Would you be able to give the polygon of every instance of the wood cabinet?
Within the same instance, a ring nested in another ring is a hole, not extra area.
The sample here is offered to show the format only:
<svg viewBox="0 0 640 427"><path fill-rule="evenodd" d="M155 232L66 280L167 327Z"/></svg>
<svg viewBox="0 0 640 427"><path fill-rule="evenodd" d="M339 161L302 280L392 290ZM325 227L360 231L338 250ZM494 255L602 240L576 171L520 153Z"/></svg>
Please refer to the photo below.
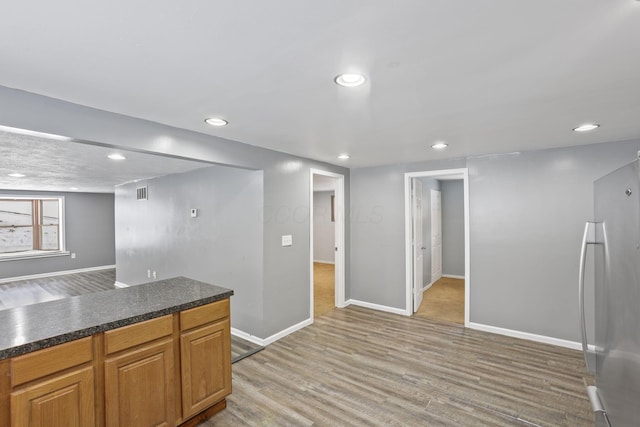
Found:
<svg viewBox="0 0 640 427"><path fill-rule="evenodd" d="M94 408L94 396L93 371L91 366L54 377L48 380L36 383L22 390L12 393L11 398L12 427L66 426L71 427L81 427L94 425L95 421Z"/></svg>
<svg viewBox="0 0 640 427"><path fill-rule="evenodd" d="M181 326L182 332L180 338L182 393L182 415L186 418L198 413L221 400L231 392L231 366L230 329L228 313L228 300L216 303L186 311L181 314Z"/></svg>
<svg viewBox="0 0 640 427"><path fill-rule="evenodd" d="M107 427L138 427L159 426L166 427L175 425L174 400L174 373L173 344L171 339L165 339L152 344L140 346L106 359L104 364L105 374L105 415Z"/></svg>
<svg viewBox="0 0 640 427"><path fill-rule="evenodd" d="M137 323L20 356L0 361L0 427L4 427L8 421L11 427L46 427L50 426L79 427L95 426L104 427L136 427L194 425L226 407L225 397L231 393L231 365L229 300L225 299L188 310ZM6 409L10 409L10 416L6 416Z"/></svg>
<svg viewBox="0 0 640 427"><path fill-rule="evenodd" d="M168 315L106 332L104 338L106 358L104 362L105 404L105 426L110 427L136 427L159 426L166 427L175 425L174 349L172 338L173 328L172 316Z"/></svg>
<svg viewBox="0 0 640 427"><path fill-rule="evenodd" d="M17 357L11 360L10 368L12 391L10 395L11 427L71 426L76 427L95 425L94 375L93 371L91 337Z"/></svg>

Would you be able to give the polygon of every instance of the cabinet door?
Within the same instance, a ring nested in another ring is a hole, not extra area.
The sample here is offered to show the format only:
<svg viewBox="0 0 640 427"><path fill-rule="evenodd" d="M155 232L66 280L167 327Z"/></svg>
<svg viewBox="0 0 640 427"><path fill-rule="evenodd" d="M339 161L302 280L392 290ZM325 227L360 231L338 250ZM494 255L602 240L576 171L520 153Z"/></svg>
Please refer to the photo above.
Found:
<svg viewBox="0 0 640 427"><path fill-rule="evenodd" d="M183 417L186 418L203 410L224 398L231 393L231 369L230 326L228 318L221 321L186 332L181 335L181 362Z"/></svg>
<svg viewBox="0 0 640 427"><path fill-rule="evenodd" d="M175 409L173 344L169 338L156 343L139 347L133 349L105 359L105 414L107 427L132 427L173 426L175 422Z"/></svg>
<svg viewBox="0 0 640 427"><path fill-rule="evenodd" d="M93 371L90 366L82 369L58 376L48 380L36 383L24 389L11 393L11 427L45 427L49 426L80 427L91 426L95 424Z"/></svg>

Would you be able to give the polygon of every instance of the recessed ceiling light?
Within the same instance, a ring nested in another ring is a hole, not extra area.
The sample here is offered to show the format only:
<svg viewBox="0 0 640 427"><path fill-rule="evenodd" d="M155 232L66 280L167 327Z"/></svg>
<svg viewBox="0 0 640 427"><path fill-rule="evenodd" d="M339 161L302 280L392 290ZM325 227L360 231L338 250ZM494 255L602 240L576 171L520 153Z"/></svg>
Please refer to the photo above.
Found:
<svg viewBox="0 0 640 427"><path fill-rule="evenodd" d="M432 145L431 148L438 150L440 150L444 149L448 147L448 144L443 142L439 142Z"/></svg>
<svg viewBox="0 0 640 427"><path fill-rule="evenodd" d="M589 124L584 124L579 126L575 128L573 128L573 131L580 132L585 132L590 131L596 129L601 126L599 124L591 123L587 123Z"/></svg>
<svg viewBox="0 0 640 427"><path fill-rule="evenodd" d="M338 155L338 159L345 160L349 159L350 157L350 155L346 153L345 153Z"/></svg>
<svg viewBox="0 0 640 427"><path fill-rule="evenodd" d="M114 154L109 154L107 157L112 160L124 160L127 158L123 155L118 153L112 153Z"/></svg>
<svg viewBox="0 0 640 427"><path fill-rule="evenodd" d="M219 127L224 126L228 124L228 121L225 120L220 118L209 118L205 119L205 121L208 125Z"/></svg>
<svg viewBox="0 0 640 427"><path fill-rule="evenodd" d="M359 86L365 83L366 79L363 75L359 74L351 73L344 73L346 74L341 74L335 77L334 80L335 83L341 86L348 87L354 87Z"/></svg>
<svg viewBox="0 0 640 427"><path fill-rule="evenodd" d="M26 176L25 174L19 173L9 173L8 176L16 178L21 178Z"/></svg>

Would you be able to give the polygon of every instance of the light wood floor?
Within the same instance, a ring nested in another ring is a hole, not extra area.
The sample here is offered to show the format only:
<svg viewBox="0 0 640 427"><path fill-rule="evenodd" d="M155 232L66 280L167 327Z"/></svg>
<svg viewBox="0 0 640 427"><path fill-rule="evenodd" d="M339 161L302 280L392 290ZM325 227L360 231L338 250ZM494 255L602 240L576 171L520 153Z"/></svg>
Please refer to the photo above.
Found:
<svg viewBox="0 0 640 427"><path fill-rule="evenodd" d="M466 329L449 322L440 322L420 317L407 317L355 307L344 309L335 309L316 319L313 324L270 345L260 353L236 363L233 368L233 394L227 399L228 407L202 425L210 427L243 426L462 426L593 426L594 420L584 387L593 381L587 372L580 352L548 345Z"/></svg>
<svg viewBox="0 0 640 427"><path fill-rule="evenodd" d="M314 318L316 318L334 309L335 309L335 266L331 264L320 263L314 262Z"/></svg>
<svg viewBox="0 0 640 427"><path fill-rule="evenodd" d="M423 293L423 300L415 315L432 319L447 321L464 324L464 291L465 284L463 279L456 279L443 277L437 281L427 290Z"/></svg>
<svg viewBox="0 0 640 427"><path fill-rule="evenodd" d="M262 351L265 347L261 346L235 336L231 336L231 351L232 363L235 363L247 357L251 356L259 351Z"/></svg>

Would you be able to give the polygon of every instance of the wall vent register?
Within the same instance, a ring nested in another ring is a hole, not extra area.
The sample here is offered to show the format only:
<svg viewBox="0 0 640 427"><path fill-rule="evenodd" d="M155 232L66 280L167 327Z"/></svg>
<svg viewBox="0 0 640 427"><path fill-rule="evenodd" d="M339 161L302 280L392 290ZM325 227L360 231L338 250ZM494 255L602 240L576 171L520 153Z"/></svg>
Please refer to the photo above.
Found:
<svg viewBox="0 0 640 427"><path fill-rule="evenodd" d="M147 200L148 198L148 187L146 186L142 187L140 187L136 188L136 200Z"/></svg>

